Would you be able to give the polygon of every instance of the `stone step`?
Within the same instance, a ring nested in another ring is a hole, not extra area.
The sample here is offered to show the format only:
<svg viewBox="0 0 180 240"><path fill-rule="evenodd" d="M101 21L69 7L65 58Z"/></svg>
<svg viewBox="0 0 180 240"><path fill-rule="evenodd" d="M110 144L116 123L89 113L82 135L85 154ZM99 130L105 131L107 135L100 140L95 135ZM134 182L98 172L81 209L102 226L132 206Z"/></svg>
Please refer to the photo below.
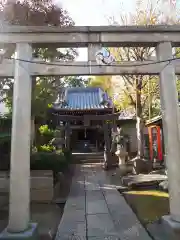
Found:
<svg viewBox="0 0 180 240"><path fill-rule="evenodd" d="M84 163L103 163L104 161L104 156L102 152L97 152L99 153L91 153L77 154L73 154L74 161L73 162L77 164Z"/></svg>
<svg viewBox="0 0 180 240"><path fill-rule="evenodd" d="M93 159L104 159L104 156L101 156L97 157L75 157L74 159L79 160L83 160L86 159L84 160Z"/></svg>
<svg viewBox="0 0 180 240"><path fill-rule="evenodd" d="M81 158L90 157L100 157L105 155L102 153L81 153L83 154L79 153L73 153L73 157L79 158L83 157Z"/></svg>
<svg viewBox="0 0 180 240"><path fill-rule="evenodd" d="M102 158L76 158L73 160L82 161L86 161L91 160L96 161L100 161L104 159L104 157L100 157Z"/></svg>
<svg viewBox="0 0 180 240"><path fill-rule="evenodd" d="M104 159L85 159L77 160L78 159L74 160L74 163L78 164L85 163L103 163L104 161Z"/></svg>
<svg viewBox="0 0 180 240"><path fill-rule="evenodd" d="M87 159L81 159L81 162L88 162L89 161L100 162L104 161L104 158L91 158Z"/></svg>

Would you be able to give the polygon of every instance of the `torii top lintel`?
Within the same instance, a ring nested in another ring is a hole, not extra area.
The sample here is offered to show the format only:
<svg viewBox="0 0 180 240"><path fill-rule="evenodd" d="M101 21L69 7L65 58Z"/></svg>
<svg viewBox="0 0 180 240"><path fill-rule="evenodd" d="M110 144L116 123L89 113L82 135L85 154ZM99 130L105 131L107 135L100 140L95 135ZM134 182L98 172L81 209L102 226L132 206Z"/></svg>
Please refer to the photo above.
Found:
<svg viewBox="0 0 180 240"><path fill-rule="evenodd" d="M172 43L173 46L180 46L180 26L178 25L164 26L166 25L146 26L85 26L63 27L21 26L6 26L2 25L0 28L0 44L5 43L28 43L41 46L43 45L56 44L60 47L86 47L90 44L100 44L111 47L120 46L150 46L148 47L155 46L160 42L168 41Z"/></svg>

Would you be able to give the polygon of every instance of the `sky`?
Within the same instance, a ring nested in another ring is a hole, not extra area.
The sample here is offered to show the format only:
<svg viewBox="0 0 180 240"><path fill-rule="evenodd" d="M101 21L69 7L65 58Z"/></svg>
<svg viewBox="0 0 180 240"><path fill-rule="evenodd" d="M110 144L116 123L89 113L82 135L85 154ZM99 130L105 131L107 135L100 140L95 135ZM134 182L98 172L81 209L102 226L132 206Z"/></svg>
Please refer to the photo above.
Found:
<svg viewBox="0 0 180 240"><path fill-rule="evenodd" d="M111 16L119 14L120 11L127 11L125 12L131 11L136 0L90 0L92 1L86 0L56 0L57 4L59 2L69 13L72 18L75 22L76 25L81 26L95 26L106 25L108 24L107 17L107 16Z"/></svg>
<svg viewBox="0 0 180 240"><path fill-rule="evenodd" d="M113 16L115 16L118 20L119 13L122 12L126 13L131 12L135 9L135 4L136 0L55 0L56 3L63 7L63 9L68 10L69 14L74 21L76 26L98 26L109 25L108 17ZM87 61L87 49L79 49L79 57L75 60L80 61Z"/></svg>

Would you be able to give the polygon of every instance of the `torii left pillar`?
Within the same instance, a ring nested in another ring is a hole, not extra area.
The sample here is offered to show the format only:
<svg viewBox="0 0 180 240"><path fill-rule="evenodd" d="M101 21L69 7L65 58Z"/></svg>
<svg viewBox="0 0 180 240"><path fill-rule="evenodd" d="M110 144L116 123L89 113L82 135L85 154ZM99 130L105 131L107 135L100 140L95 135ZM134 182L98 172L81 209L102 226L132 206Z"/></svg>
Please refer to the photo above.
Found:
<svg viewBox="0 0 180 240"><path fill-rule="evenodd" d="M31 98L32 84L29 63L25 61L28 61L32 59L32 49L30 45L26 43L17 43L16 46L17 60L15 60L15 75L14 80L13 103L12 131L11 148L11 159L10 182L10 189L9 212L9 222L8 226L0 235L0 239L19 239L17 240L26 239L37 239L37 224L33 223L30 223L30 149L31 127ZM17 59L24 59L24 62Z"/></svg>

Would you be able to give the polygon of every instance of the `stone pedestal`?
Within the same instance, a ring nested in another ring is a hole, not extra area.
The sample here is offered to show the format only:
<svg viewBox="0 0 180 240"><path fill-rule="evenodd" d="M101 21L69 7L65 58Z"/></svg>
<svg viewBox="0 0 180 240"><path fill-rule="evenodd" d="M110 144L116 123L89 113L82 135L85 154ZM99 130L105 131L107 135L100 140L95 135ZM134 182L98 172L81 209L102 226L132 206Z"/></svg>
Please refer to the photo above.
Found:
<svg viewBox="0 0 180 240"><path fill-rule="evenodd" d="M118 156L119 160L119 166L124 165L126 165L126 155L121 155L123 156Z"/></svg>
<svg viewBox="0 0 180 240"><path fill-rule="evenodd" d="M119 160L119 165L125 165L126 163L126 158L128 154L123 147L121 150L117 150L116 153L115 153Z"/></svg>
<svg viewBox="0 0 180 240"><path fill-rule="evenodd" d="M147 173L146 174L151 172L153 168L152 169L153 165L152 167L152 161L147 160L143 159L139 158L141 157L137 157L131 160L133 167L133 174L138 174L145 173L143 174Z"/></svg>
<svg viewBox="0 0 180 240"><path fill-rule="evenodd" d="M104 164L103 168L106 170L119 166L118 165L117 157L112 153L110 152L106 152L105 150L104 155Z"/></svg>
<svg viewBox="0 0 180 240"><path fill-rule="evenodd" d="M28 229L22 232L18 233L11 233L7 231L9 230L5 229L0 235L0 240L17 240L15 239L20 240L38 240L38 236L37 225L36 223L30 223Z"/></svg>

